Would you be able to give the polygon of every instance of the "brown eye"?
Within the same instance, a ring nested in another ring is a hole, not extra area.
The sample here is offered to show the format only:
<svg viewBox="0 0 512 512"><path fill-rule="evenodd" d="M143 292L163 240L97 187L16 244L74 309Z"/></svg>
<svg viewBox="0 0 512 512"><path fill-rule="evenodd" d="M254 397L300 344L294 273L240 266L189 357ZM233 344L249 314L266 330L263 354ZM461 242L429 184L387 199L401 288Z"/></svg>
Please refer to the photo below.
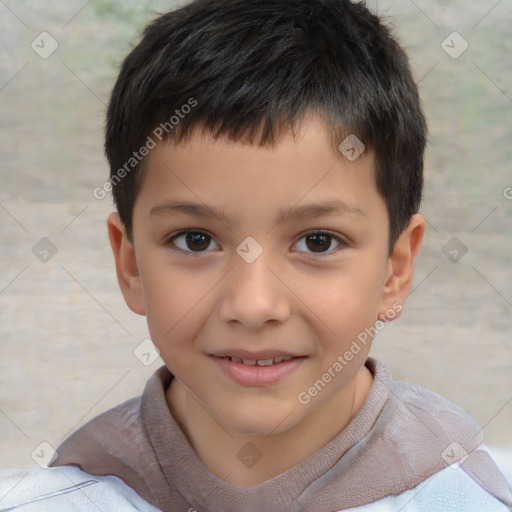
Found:
<svg viewBox="0 0 512 512"><path fill-rule="evenodd" d="M206 233L199 231L190 230L179 233L168 241L180 249L187 252L203 252L207 250L213 241L211 236Z"/></svg>
<svg viewBox="0 0 512 512"><path fill-rule="evenodd" d="M329 249L331 245L332 239L329 235L321 234L315 234L313 235L308 235L306 238L306 246L313 252L323 252Z"/></svg>
<svg viewBox="0 0 512 512"><path fill-rule="evenodd" d="M335 252L339 247L344 245L343 240L332 234L320 231L318 232L313 232L305 235L294 245L297 251L322 255L327 255Z"/></svg>

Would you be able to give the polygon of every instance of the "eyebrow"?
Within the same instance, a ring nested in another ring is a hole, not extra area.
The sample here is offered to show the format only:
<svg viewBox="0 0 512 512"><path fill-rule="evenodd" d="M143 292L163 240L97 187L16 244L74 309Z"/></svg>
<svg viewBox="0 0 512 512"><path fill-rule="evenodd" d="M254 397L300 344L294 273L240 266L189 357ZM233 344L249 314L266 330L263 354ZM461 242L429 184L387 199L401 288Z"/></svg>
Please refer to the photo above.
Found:
<svg viewBox="0 0 512 512"><path fill-rule="evenodd" d="M281 209L274 224L276 225L303 219L314 218L329 215L347 215L361 218L368 219L367 213L361 209L349 203L336 199L320 203L315 203L298 206L293 206L286 210ZM227 226L232 225L232 220L226 210L204 204L185 201L165 201L153 207L149 213L150 216L165 215L176 215L183 214L198 217L216 219L220 221Z"/></svg>

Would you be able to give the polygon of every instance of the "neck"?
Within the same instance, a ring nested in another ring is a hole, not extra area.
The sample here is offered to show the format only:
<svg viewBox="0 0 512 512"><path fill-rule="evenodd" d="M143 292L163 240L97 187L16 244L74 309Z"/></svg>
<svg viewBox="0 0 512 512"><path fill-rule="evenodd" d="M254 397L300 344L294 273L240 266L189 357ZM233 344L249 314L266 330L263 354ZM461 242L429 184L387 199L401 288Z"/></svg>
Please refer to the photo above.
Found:
<svg viewBox="0 0 512 512"><path fill-rule="evenodd" d="M277 435L259 436L241 434L222 425L174 378L167 392L167 401L170 411L202 463L207 469L219 478L234 486L247 487L258 485L278 475L304 461L324 446L345 428L362 406L371 389L373 378L368 369L363 365L352 381L336 394L333 398L311 413L291 428ZM260 456L263 464L254 463Z"/></svg>

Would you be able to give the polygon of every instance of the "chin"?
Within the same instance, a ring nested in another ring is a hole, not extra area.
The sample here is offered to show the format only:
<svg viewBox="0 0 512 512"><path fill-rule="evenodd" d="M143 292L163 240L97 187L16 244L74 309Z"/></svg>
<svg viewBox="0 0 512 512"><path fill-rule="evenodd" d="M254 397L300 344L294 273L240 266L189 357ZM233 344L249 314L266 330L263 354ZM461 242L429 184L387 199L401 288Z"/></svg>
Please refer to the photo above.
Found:
<svg viewBox="0 0 512 512"><path fill-rule="evenodd" d="M293 426L291 423L292 417L289 411L283 408L272 412L262 406L257 408L253 405L248 408L250 410L244 410L240 408L231 409L227 414L220 415L219 420L222 425L231 430L239 433L243 435L260 436L277 435L287 430Z"/></svg>

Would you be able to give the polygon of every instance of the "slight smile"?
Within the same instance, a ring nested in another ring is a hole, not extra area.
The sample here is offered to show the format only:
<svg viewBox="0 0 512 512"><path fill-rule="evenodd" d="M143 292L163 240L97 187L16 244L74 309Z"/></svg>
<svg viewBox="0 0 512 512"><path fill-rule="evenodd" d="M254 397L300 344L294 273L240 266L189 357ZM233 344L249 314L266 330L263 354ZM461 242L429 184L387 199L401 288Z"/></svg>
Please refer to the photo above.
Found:
<svg viewBox="0 0 512 512"><path fill-rule="evenodd" d="M267 352L251 353L243 351L231 351L227 353L210 354L211 358L225 375L239 384L247 386L259 386L268 385L276 383L291 373L299 367L307 357L275 352Z"/></svg>

